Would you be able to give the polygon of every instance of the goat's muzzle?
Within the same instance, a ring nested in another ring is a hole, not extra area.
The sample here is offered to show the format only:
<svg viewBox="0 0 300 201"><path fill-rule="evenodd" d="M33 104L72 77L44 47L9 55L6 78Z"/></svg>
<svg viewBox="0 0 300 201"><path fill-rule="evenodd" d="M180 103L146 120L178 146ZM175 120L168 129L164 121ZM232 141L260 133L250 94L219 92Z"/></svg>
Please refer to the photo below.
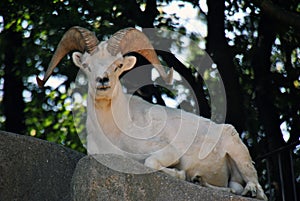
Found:
<svg viewBox="0 0 300 201"><path fill-rule="evenodd" d="M96 79L96 89L99 90L104 91L110 88L109 83L109 78L107 77L102 77L104 78L98 77Z"/></svg>

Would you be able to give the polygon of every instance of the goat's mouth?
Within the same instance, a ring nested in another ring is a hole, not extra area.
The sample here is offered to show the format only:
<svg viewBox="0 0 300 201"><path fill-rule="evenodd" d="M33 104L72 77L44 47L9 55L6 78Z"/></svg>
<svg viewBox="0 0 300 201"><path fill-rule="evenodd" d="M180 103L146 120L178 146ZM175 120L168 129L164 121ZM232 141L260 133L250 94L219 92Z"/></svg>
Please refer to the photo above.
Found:
<svg viewBox="0 0 300 201"><path fill-rule="evenodd" d="M95 89L97 89L97 91L105 91L111 88L110 86L106 86L102 85L103 86L99 86Z"/></svg>

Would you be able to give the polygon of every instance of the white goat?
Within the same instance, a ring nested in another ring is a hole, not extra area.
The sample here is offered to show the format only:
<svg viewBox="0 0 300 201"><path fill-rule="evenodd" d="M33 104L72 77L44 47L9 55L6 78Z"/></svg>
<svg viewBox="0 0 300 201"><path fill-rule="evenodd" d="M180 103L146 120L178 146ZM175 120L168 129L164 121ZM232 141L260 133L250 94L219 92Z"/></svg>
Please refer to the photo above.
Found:
<svg viewBox="0 0 300 201"><path fill-rule="evenodd" d="M123 93L119 77L123 72L131 69L135 64L136 60L135 56L122 56L129 52L138 52L151 62L166 82L170 82L172 78L172 68L168 75L161 66L153 48L145 35L136 29L130 28L122 30L113 35L108 41L99 42L92 32L80 27L72 27L62 38L52 59L43 80L37 79L39 85L43 86L60 60L69 52L76 49L82 52L75 52L72 56L75 65L85 72L89 81L87 111L88 115L86 124L88 133L87 142L88 154L116 153L126 155L142 162L148 167L165 172L175 177L198 183L204 186L230 191L237 194L250 195L259 199L268 200L258 181L257 174L247 148L243 143L233 126L224 124L216 124L209 120L184 111L160 106L155 106L137 97Z"/></svg>

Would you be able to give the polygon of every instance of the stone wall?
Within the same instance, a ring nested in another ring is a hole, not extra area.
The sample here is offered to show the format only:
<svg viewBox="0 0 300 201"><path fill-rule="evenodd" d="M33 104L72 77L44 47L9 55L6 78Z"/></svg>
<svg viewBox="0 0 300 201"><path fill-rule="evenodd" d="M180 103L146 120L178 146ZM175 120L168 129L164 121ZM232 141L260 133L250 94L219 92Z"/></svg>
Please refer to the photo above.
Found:
<svg viewBox="0 0 300 201"><path fill-rule="evenodd" d="M72 176L78 161L84 155L66 148L57 144L51 143L31 137L25 136L4 132L0 132L0 201L33 201L56 200L67 201L71 200L70 191L71 187L70 187Z"/></svg>
<svg viewBox="0 0 300 201"><path fill-rule="evenodd" d="M137 172L152 171L141 164L135 161L116 155L111 155L86 156L82 154L71 150L59 145L30 137L0 131L0 201L42 201L47 200L52 201L63 201L72 200L81 201L88 200L92 201L101 200L115 200L140 201L144 200L159 201L169 200L176 201L190 201L194 200L209 201L221 200L224 201L249 201L254 199L238 196L228 193L201 187L185 181L178 180L160 172L154 172L146 174L134 174L118 172L108 167L135 167Z"/></svg>

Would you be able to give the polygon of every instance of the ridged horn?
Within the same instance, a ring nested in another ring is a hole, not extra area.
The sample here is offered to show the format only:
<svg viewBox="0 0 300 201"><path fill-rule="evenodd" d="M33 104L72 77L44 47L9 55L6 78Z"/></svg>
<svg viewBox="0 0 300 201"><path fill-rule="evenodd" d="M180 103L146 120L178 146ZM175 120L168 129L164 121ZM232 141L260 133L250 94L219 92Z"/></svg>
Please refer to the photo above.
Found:
<svg viewBox="0 0 300 201"><path fill-rule="evenodd" d="M44 85L51 75L53 71L58 64L65 55L74 50L77 50L82 52L86 51L91 54L97 49L97 45L100 43L94 33L84 28L77 26L73 26L75 27L70 28L63 36L61 40L57 46L56 50L53 56L52 57L47 70L43 79L42 81L37 75L36 79L39 87L43 87Z"/></svg>
<svg viewBox="0 0 300 201"><path fill-rule="evenodd" d="M114 34L108 41L107 49L109 53L113 55L117 55L120 51L122 55L123 55L130 52L136 52L142 55L143 56L156 68L160 75L166 83L171 84L173 80L173 68L171 68L168 74L167 74L162 66L154 49L148 38L145 34L138 30L134 28L127 28L119 31Z"/></svg>

